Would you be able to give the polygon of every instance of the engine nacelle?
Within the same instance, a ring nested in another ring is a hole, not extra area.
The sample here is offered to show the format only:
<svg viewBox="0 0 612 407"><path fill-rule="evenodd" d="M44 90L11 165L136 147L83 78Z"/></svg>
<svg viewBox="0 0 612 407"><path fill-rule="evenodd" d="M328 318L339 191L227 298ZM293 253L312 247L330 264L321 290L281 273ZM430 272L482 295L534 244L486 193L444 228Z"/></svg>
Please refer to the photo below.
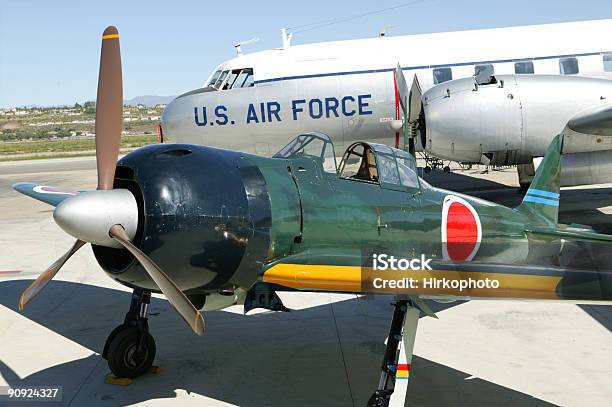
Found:
<svg viewBox="0 0 612 407"><path fill-rule="evenodd" d="M467 163L486 163L506 165L531 163L532 157L542 156L553 137L560 133L572 117L586 108L612 103L612 80L552 75L496 75L483 82L476 78L466 78L443 83L428 90L423 96L423 122L421 140L426 152L441 158ZM591 145L582 144L574 152L567 149L565 153L612 150L612 144L598 142L594 137Z"/></svg>
<svg viewBox="0 0 612 407"><path fill-rule="evenodd" d="M134 243L168 273L181 290L193 295L250 286L257 278L258 267L266 258L270 242L271 207L265 181L258 167L252 165L240 153L201 146L173 144L160 144L138 149L118 161L114 187L129 189L136 198L139 210L138 225ZM102 268L114 279L128 286L136 286L156 291L157 287L139 263L125 250L93 245L94 253Z"/></svg>

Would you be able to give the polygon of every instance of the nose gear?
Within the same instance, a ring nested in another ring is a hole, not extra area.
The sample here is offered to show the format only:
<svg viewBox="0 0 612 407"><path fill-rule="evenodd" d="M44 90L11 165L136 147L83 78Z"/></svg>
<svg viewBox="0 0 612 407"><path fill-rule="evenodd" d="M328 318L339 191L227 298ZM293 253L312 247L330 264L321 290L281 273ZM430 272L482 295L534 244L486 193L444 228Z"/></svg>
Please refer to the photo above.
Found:
<svg viewBox="0 0 612 407"><path fill-rule="evenodd" d="M151 369L156 353L155 341L149 331L147 314L150 301L151 293L147 291L135 290L132 295L130 308L125 317L124 323L114 329L107 339L102 355L107 361L111 372L119 378L131 378L138 377Z"/></svg>

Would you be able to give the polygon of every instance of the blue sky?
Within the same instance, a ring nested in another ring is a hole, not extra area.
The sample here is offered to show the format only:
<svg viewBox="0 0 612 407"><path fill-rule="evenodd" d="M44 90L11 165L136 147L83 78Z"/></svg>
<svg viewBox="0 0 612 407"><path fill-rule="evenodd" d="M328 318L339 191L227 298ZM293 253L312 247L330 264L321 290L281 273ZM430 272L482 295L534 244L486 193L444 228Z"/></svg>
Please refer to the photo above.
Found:
<svg viewBox="0 0 612 407"><path fill-rule="evenodd" d="M233 45L239 41L259 36L260 42L245 47L246 52L280 46L279 29L354 15L408 3L402 0L352 1L207 1L176 0L172 1L106 0L102 2L67 0L3 0L0 9L0 107L30 105L46 105L69 104L93 99L96 93L100 35L106 25L116 25L121 33L124 79L124 95L126 99L147 94L174 95L199 86L218 63L235 55ZM394 35L603 18L612 18L612 2L608 0L583 0L577 3L554 0L515 0L509 1L475 0L414 0L412 5L341 23L295 34L293 44L374 36L383 25L398 25L388 33Z"/></svg>

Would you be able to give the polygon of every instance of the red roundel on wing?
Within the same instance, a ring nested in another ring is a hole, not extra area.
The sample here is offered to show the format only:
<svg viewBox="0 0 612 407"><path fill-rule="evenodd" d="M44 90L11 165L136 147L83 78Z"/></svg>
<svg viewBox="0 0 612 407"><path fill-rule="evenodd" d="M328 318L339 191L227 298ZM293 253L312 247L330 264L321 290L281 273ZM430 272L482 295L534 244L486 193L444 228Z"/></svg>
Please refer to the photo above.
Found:
<svg viewBox="0 0 612 407"><path fill-rule="evenodd" d="M44 192L59 193L63 193L64 191L54 187L45 186L41 186L40 190Z"/></svg>
<svg viewBox="0 0 612 407"><path fill-rule="evenodd" d="M447 216L446 231L447 249L450 259L454 261L463 261L467 260L474 250L478 241L478 226L477 221L469 208L459 202L452 202L448 209Z"/></svg>

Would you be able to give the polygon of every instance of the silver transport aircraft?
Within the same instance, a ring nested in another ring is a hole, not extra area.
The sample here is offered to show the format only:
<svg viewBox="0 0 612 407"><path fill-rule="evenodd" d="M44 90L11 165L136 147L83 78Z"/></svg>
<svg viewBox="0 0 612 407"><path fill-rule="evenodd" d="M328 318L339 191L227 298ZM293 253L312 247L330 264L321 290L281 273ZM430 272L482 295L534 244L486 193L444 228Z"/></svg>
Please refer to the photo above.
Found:
<svg viewBox="0 0 612 407"><path fill-rule="evenodd" d="M582 114L609 110L612 97L612 19L578 22L404 36L385 36L356 40L327 42L293 46L284 31L282 48L244 54L237 45L238 55L216 67L202 87L180 95L166 107L161 120L162 135L167 141L207 145L271 156L296 134L312 131L326 132L340 149L358 140L369 140L402 147L407 144L402 134L407 134L416 150L444 159L467 163L518 165L520 180L526 185L554 135L561 133L568 122L577 122ZM612 138L600 133L600 138L588 138L589 144L575 143L576 149L567 149L564 159L563 185L577 185L607 182L612 178ZM410 88L409 114L402 114L400 86Z"/></svg>

